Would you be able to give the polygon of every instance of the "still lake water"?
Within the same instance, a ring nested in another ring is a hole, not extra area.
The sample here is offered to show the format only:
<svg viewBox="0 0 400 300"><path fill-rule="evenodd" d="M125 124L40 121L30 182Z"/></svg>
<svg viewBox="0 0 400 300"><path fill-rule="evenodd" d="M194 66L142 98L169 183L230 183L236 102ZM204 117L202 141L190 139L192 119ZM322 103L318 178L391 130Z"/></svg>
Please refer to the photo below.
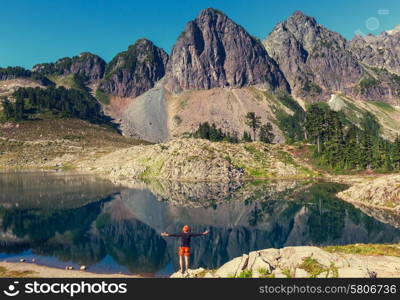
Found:
<svg viewBox="0 0 400 300"><path fill-rule="evenodd" d="M24 257L29 263L33 258L40 264L63 268L68 264L77 268L85 264L91 272L102 272L142 273L164 276L172 273L177 267L176 249L179 244L177 239L160 237L160 232L178 232L184 224L190 225L193 231L210 230L208 237L194 238L191 267L215 268L235 257L253 250L298 245L333 245L355 243L390 243L400 241L400 230L372 218L350 204L337 199L334 195L347 187L338 183L289 181L269 182L248 182L244 184L153 182L137 182L130 188L117 186L92 176L60 173L0 173L0 260L17 261Z"/></svg>

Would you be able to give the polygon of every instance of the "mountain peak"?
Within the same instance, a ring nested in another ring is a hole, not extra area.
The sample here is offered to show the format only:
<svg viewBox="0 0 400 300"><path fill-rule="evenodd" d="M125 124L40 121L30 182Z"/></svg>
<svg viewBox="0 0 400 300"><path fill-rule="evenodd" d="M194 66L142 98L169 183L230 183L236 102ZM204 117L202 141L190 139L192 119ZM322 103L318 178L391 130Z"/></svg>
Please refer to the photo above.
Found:
<svg viewBox="0 0 400 300"><path fill-rule="evenodd" d="M286 89L287 84L276 63L269 57L261 43L254 38L242 27L217 10L210 8L201 11L196 19L187 23L184 31L179 37L171 53L171 58L169 62L168 72L181 89L210 89L216 87L240 87L257 84L265 84L272 89L279 87Z"/></svg>
<svg viewBox="0 0 400 300"><path fill-rule="evenodd" d="M127 50L117 54L107 66L103 80L100 85L100 89L111 94L116 94L123 97L136 97L145 92L154 86L155 82L162 78L165 73L165 66L168 60L168 55L164 50L155 46L153 42L144 38L140 38L133 44L129 46Z"/></svg>
<svg viewBox="0 0 400 300"><path fill-rule="evenodd" d="M151 41L145 38L138 38L133 44L129 45L127 51L129 51L140 48L148 48L155 47L154 43Z"/></svg>
<svg viewBox="0 0 400 300"><path fill-rule="evenodd" d="M391 30L383 32L377 35L368 34L364 36L355 36L348 44L349 48L359 61L360 61L366 65L379 68L385 68L390 72L396 74L400 74L400 61L399 57L400 49L400 25Z"/></svg>
<svg viewBox="0 0 400 300"><path fill-rule="evenodd" d="M309 16L298 10L297 10L285 21L282 23L287 24L306 27L305 26L309 27L311 25L312 27L316 27L318 24L315 18Z"/></svg>
<svg viewBox="0 0 400 300"><path fill-rule="evenodd" d="M95 54L88 52L83 52L78 55L71 57L65 57L60 59L55 62L47 63L43 63L33 66L32 71L47 75L60 75L64 76L70 74L77 74L84 77L90 82L94 82L98 80L103 76L106 63L102 58Z"/></svg>
<svg viewBox="0 0 400 300"><path fill-rule="evenodd" d="M207 16L214 16L218 15L226 17L226 15L222 12L219 10L209 7L211 8L208 8L201 10L198 16L198 18L201 18Z"/></svg>
<svg viewBox="0 0 400 300"><path fill-rule="evenodd" d="M325 28L321 25L312 17L306 15L300 11L296 11L288 18L277 25L264 42L265 47L268 53L278 64L291 86L293 93L300 98L312 100L319 99L327 99L332 91L349 89L352 85L356 84L362 75L362 68L352 56L346 50L346 40L338 34Z"/></svg>
<svg viewBox="0 0 400 300"><path fill-rule="evenodd" d="M136 40L134 44L134 45L138 45L142 44L147 45L154 45L154 43L150 40L146 38L140 38Z"/></svg>

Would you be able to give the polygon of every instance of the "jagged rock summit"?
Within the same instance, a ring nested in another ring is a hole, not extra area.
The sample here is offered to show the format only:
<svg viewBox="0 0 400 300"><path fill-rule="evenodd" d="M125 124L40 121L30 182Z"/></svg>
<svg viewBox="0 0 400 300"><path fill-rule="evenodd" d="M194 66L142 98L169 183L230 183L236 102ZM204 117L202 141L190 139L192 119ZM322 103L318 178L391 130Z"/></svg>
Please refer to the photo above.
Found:
<svg viewBox="0 0 400 300"><path fill-rule="evenodd" d="M385 69L377 70L363 64L367 55L358 53L356 40L350 43L339 34L330 30L317 23L316 19L297 11L286 20L276 25L274 29L267 37L264 42L265 47L269 55L275 59L288 81L295 96L310 101L328 100L332 93L343 93L357 99L369 100L373 99L395 104L400 96L399 91L399 81ZM374 53L374 58L379 54ZM367 45L362 44L362 48Z"/></svg>
<svg viewBox="0 0 400 300"><path fill-rule="evenodd" d="M125 51L116 55L111 62L107 64L104 77L99 87L104 92L124 97L136 97L150 89L154 86L156 82L164 76L165 72L165 67L168 61L168 54L163 50L154 45L152 42L146 39L139 39Z"/></svg>
<svg viewBox="0 0 400 300"><path fill-rule="evenodd" d="M304 14L299 11L297 11L286 20L276 25L274 29L267 37L264 42L267 51L278 63L289 82L295 94L301 97L319 98L323 98L329 95L334 91L345 91L359 80L363 73L362 67L352 55L346 51L346 40L337 33L330 31L321 25L313 18Z"/></svg>
<svg viewBox="0 0 400 300"><path fill-rule="evenodd" d="M49 75L53 74L60 75L76 74L82 76L86 81L93 82L102 78L103 77L106 63L102 58L94 54L87 52L85 52L71 58L67 57L60 59L54 63L48 63L38 64L34 66L32 70L45 75Z"/></svg>
<svg viewBox="0 0 400 300"><path fill-rule="evenodd" d="M400 75L400 25L393 30L376 35L369 34L363 37L356 35L349 43L349 47L351 50L360 61L369 66L377 68L384 68L393 73Z"/></svg>
<svg viewBox="0 0 400 300"><path fill-rule="evenodd" d="M195 20L188 22L173 48L167 70L168 74L176 89L192 90L207 89L218 87L234 87L239 88L244 86L261 84L271 90L279 89L288 90L288 85L283 75L274 60L270 58L259 40L253 37L243 28L235 23L220 11L210 8L201 11Z"/></svg>

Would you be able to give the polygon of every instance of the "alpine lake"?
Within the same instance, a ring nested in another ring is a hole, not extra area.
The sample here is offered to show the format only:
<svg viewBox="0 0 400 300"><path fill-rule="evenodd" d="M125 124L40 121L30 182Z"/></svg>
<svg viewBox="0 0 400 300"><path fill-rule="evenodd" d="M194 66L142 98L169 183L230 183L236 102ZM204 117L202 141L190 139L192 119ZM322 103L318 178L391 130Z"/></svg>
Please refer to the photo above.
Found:
<svg viewBox="0 0 400 300"><path fill-rule="evenodd" d="M149 276L162 277L170 275L178 266L177 248L180 240L170 237L162 238L160 232L179 232L184 224L188 224L193 232L210 231L209 235L192 239L191 268L203 267L209 269L215 269L231 259L254 250L289 246L312 245L338 245L358 243L394 243L400 241L400 229L368 215L352 205L337 198L335 194L347 188L344 184L321 181L253 181L238 183L188 183L161 181L136 181L128 188L94 176L59 172L0 172L0 260L13 262L24 261L58 268L86 266L88 271L104 273L145 274Z"/></svg>

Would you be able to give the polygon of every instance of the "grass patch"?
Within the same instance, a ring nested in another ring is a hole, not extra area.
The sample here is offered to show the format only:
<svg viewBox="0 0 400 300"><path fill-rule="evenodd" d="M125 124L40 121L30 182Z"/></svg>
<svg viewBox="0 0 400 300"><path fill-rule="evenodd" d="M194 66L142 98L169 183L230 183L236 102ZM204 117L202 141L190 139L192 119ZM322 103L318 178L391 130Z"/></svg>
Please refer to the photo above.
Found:
<svg viewBox="0 0 400 300"><path fill-rule="evenodd" d="M252 157L251 161L254 163L248 164L249 163L241 164L241 165L248 175L254 178L267 178L271 175L268 170L269 162L267 158L266 159L266 154L264 153L253 145L245 145L244 148L247 152L249 152Z"/></svg>
<svg viewBox="0 0 400 300"><path fill-rule="evenodd" d="M311 278L315 278L322 273L328 270L315 259L311 257L306 257L303 262L299 267L309 273Z"/></svg>
<svg viewBox="0 0 400 300"><path fill-rule="evenodd" d="M237 276L235 277L239 278L252 278L252 271L250 270L244 270Z"/></svg>
<svg viewBox="0 0 400 300"><path fill-rule="evenodd" d="M31 275L33 275L37 272L31 271L16 271L8 270L8 269L4 267L0 267L0 277L3 278L17 278L30 277L34 277Z"/></svg>
<svg viewBox="0 0 400 300"><path fill-rule="evenodd" d="M52 81L56 83L57 85L67 87L65 88L72 89L85 90L85 87L83 82L81 82L81 78L75 74L69 74L64 76L62 75L48 75L48 78Z"/></svg>
<svg viewBox="0 0 400 300"><path fill-rule="evenodd" d="M74 165L68 163L64 163L64 165L63 163L59 169L63 171L71 171L75 170L75 166L72 166Z"/></svg>
<svg viewBox="0 0 400 300"><path fill-rule="evenodd" d="M96 99L101 103L105 105L109 105L110 103L110 96L106 93L103 91L99 89L97 89L95 95Z"/></svg>
<svg viewBox="0 0 400 300"><path fill-rule="evenodd" d="M387 112L395 112L395 109L389 104L383 102L377 101L370 101L368 102L374 105L380 109Z"/></svg>
<svg viewBox="0 0 400 300"><path fill-rule="evenodd" d="M298 172L295 176L302 177L313 177L317 175L314 171L297 163L289 152L285 151L282 147L278 147L262 145L251 143L253 144L246 144L242 147L249 153L245 155L245 159L238 160L233 156L234 165L244 169L247 177L248 176L253 179L264 179L276 177L277 169L274 164L274 163L278 161L288 166L295 168Z"/></svg>
<svg viewBox="0 0 400 300"><path fill-rule="evenodd" d="M329 104L325 102L316 102L318 103L313 103L312 105L316 105L318 108L328 110L326 109L330 109ZM311 105L311 104L307 104L306 107L307 112L310 109Z"/></svg>
<svg viewBox="0 0 400 300"><path fill-rule="evenodd" d="M145 178L158 177L160 173L160 172L164 165L164 161L163 160L151 161L151 159L149 158L150 160L148 161L149 165L145 166L147 168L138 176L141 178Z"/></svg>
<svg viewBox="0 0 400 300"><path fill-rule="evenodd" d="M282 273L288 278L292 278L294 277L291 271L289 270L291 269L286 268L282 270Z"/></svg>
<svg viewBox="0 0 400 300"><path fill-rule="evenodd" d="M278 150L277 153L278 158L284 163L287 164L292 165L297 168L296 169L300 171L304 174L311 177L317 175L314 171L309 169L305 167L300 165L296 162L291 154L287 152L282 150Z"/></svg>
<svg viewBox="0 0 400 300"><path fill-rule="evenodd" d="M335 246L326 246L321 248L328 252L333 253L356 254L368 256L380 256L380 255L400 257L400 244L390 244L392 245L386 244L351 244L353 245Z"/></svg>
<svg viewBox="0 0 400 300"><path fill-rule="evenodd" d="M273 275L265 268L260 268L258 269L257 270L258 274L259 273L260 278L270 278L272 277L269 277Z"/></svg>

